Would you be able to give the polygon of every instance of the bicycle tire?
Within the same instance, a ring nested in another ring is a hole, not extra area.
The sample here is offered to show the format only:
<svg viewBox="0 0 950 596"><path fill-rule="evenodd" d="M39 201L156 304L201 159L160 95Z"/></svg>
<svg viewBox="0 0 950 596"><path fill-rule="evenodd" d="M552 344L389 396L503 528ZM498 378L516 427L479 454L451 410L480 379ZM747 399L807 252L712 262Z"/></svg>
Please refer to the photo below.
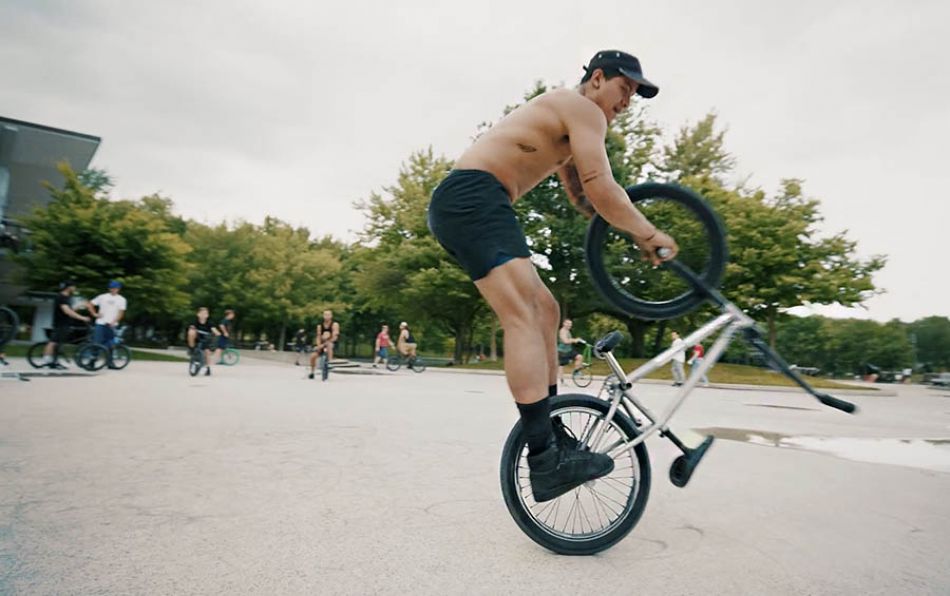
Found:
<svg viewBox="0 0 950 596"><path fill-rule="evenodd" d="M386 362L386 368L392 372L398 371L402 364L400 357L396 356L390 356Z"/></svg>
<svg viewBox="0 0 950 596"><path fill-rule="evenodd" d="M572 379L575 385L581 388L585 388L591 384L593 377L590 366L586 365L578 369L575 369L572 374Z"/></svg>
<svg viewBox="0 0 950 596"><path fill-rule="evenodd" d="M607 529L589 536L571 535L548 527L533 515L529 499L524 499L522 483L526 482L526 441L520 419L509 434L503 449L500 468L500 478L503 496L508 509L516 523L526 535L541 546L559 554L570 555L591 555L611 547L625 537L637 524L647 504L651 482L651 471L648 453L643 442L635 447L631 455L629 449L620 451L615 458L629 458L631 471L636 465L639 471L638 478L633 478L620 516ZM609 403L584 394L564 394L551 399L551 415L565 417L575 411L585 413L592 419L602 420L609 410ZM617 411L608 429L629 442L639 434L635 425L625 414ZM552 504L556 508L560 499L580 499L580 492L586 489L593 494L593 488L581 486L552 501L534 505L543 511ZM609 487L608 481L623 469L619 464L612 474L595 482Z"/></svg>
<svg viewBox="0 0 950 596"><path fill-rule="evenodd" d="M696 271L708 287L717 289L722 279L728 257L725 229L717 214L701 196L689 189L671 184L646 183L626 188L630 201L640 208L644 206L664 205L679 210L685 209L695 219L685 222L680 218L674 220L696 232L675 238L681 245L680 260ZM615 308L628 315L647 320L661 320L675 318L691 312L706 300L706 296L673 274L667 280L669 286L680 293L671 297L652 299L636 296L630 289L634 282L649 285L644 290L657 289L661 284L650 285L644 278L617 280L611 273L605 258L607 244L615 241L609 233L617 233L600 215L596 215L589 225L585 241L585 256L593 284L602 297ZM641 259L631 252L629 256L612 255L626 263L628 268ZM690 243L696 250L692 253L682 250ZM662 221L658 221L660 229L664 227Z"/></svg>
<svg viewBox="0 0 950 596"><path fill-rule="evenodd" d="M30 365L34 368L43 368L46 364L43 362L45 346L50 342L39 342L30 346L27 352L27 359Z"/></svg>
<svg viewBox="0 0 950 596"><path fill-rule="evenodd" d="M87 371L92 372L98 371L107 366L110 360L109 351L104 345L87 342L76 347L76 351L74 357L74 363L80 368Z"/></svg>
<svg viewBox="0 0 950 596"><path fill-rule="evenodd" d="M198 375L204 366L204 359L203 350L196 348L193 351L189 360L189 375L193 377Z"/></svg>
<svg viewBox="0 0 950 596"><path fill-rule="evenodd" d="M416 356L408 366L416 373L423 373L426 369L426 365L424 361L420 358Z"/></svg>
<svg viewBox="0 0 950 596"><path fill-rule="evenodd" d="M329 371L329 363L328 358L325 352L320 355L320 363L321 377L322 381L326 381L328 379Z"/></svg>
<svg viewBox="0 0 950 596"><path fill-rule="evenodd" d="M113 346L109 353L109 368L117 370L122 370L128 365L132 358L132 351L126 346L121 344Z"/></svg>
<svg viewBox="0 0 950 596"><path fill-rule="evenodd" d="M7 307L0 307L0 347L2 347L14 338L19 326L19 319L15 311Z"/></svg>
<svg viewBox="0 0 950 596"><path fill-rule="evenodd" d="M222 354L222 356L220 364L231 366L238 364L240 357L239 352L232 348L227 348Z"/></svg>

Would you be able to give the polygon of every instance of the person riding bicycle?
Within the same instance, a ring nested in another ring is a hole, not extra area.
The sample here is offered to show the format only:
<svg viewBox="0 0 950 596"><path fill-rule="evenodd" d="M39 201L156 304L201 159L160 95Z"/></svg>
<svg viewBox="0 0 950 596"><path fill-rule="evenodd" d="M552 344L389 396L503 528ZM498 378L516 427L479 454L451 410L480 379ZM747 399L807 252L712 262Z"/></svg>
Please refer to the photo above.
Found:
<svg viewBox="0 0 950 596"><path fill-rule="evenodd" d="M560 383L564 384L564 379L563 366L568 364L573 360L574 365L573 370L575 371L579 369L583 366L583 355L577 350L576 345L585 343L584 339L572 337L571 331L573 324L571 319L565 319L558 333L558 340L557 347Z"/></svg>
<svg viewBox="0 0 950 596"><path fill-rule="evenodd" d="M233 330L233 321L236 315L235 311L231 309L226 309L224 318L220 320L217 326L219 333L217 340L217 346L214 355L214 361L221 364L223 351L230 347L231 343L231 337Z"/></svg>
<svg viewBox="0 0 950 596"><path fill-rule="evenodd" d="M50 340L44 348L43 365L55 369L66 369L64 365L58 362L56 357L58 345L69 341L71 333L71 320L77 320L89 323L92 319L77 312L71 307L72 297L76 290L75 282L68 280L59 284L59 291L56 296L54 304L53 321L53 328Z"/></svg>
<svg viewBox="0 0 950 596"><path fill-rule="evenodd" d="M196 313L196 317L189 325L187 332L187 341L189 350L196 350L199 342L203 345L204 359L206 369L205 376L211 376L211 335L218 336L220 333L215 325L209 322L210 311L205 307L200 307Z"/></svg>
<svg viewBox="0 0 950 596"><path fill-rule="evenodd" d="M676 256L677 242L650 223L632 204L624 189L613 178L604 142L611 121L628 108L634 93L648 99L658 94L658 87L644 78L638 59L628 53L612 50L598 52L585 68L586 73L576 89L560 88L541 94L515 109L477 139L455 163L455 167L434 191L428 210L428 225L435 238L468 274L500 320L504 332L506 377L521 416L527 444L530 481L535 501L548 501L590 480L611 473L614 462L608 455L564 447L572 444L557 437L550 416L550 397L557 393L558 364L555 347L559 305L540 278L530 258L531 254L511 204L553 173L558 173L571 203L587 217L599 212L613 227L629 234L654 265ZM661 260L657 252L661 248L669 250Z"/></svg>
<svg viewBox="0 0 950 596"><path fill-rule="evenodd" d="M119 293L123 284L116 280L111 280L108 284L108 292L100 294L87 303L87 307L92 316L97 318L93 332L93 342L110 348L115 335L115 329L123 318L127 308L127 299Z"/></svg>
<svg viewBox="0 0 950 596"><path fill-rule="evenodd" d="M325 310L323 313L323 320L317 325L316 330L314 349L310 357L310 368L309 379L314 379L314 373L317 361L321 353L325 351L328 362L333 360L333 354L334 346L340 334L340 328L339 323L333 320L333 314L331 310Z"/></svg>
<svg viewBox="0 0 950 596"><path fill-rule="evenodd" d="M402 321L400 324L400 331L397 340L397 350L411 363L417 356L417 343L407 323Z"/></svg>

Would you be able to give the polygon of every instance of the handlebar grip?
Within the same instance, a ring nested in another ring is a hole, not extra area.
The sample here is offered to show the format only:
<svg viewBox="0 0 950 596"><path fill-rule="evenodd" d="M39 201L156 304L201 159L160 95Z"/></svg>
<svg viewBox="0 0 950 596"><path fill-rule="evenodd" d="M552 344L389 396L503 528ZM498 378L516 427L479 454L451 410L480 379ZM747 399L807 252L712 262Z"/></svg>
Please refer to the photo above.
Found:
<svg viewBox="0 0 950 596"><path fill-rule="evenodd" d="M820 402L825 405L842 411L851 414L855 413L857 409L856 405L850 402L845 401L824 393L820 393L816 395Z"/></svg>

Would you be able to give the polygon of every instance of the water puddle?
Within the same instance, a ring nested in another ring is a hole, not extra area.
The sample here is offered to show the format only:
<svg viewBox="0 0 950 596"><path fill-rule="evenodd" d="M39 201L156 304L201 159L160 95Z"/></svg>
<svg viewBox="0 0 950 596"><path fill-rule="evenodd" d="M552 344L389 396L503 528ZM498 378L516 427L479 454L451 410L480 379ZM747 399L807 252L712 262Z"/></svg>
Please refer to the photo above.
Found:
<svg viewBox="0 0 950 596"><path fill-rule="evenodd" d="M765 431L717 427L693 429L699 433L705 435L712 435L718 439L745 442L753 444L823 453L848 460L872 463L896 465L950 473L950 438L924 439L868 438L843 437L797 436Z"/></svg>

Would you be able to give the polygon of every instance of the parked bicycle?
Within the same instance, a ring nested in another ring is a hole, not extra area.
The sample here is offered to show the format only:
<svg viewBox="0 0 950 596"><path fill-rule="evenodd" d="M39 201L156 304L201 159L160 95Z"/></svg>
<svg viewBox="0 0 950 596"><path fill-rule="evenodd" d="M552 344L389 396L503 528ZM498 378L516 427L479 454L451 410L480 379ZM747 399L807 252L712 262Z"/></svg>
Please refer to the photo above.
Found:
<svg viewBox="0 0 950 596"><path fill-rule="evenodd" d="M69 332L65 341L57 343L54 350L52 362L47 362L44 356L47 345L52 337L53 330L49 328L43 329L48 340L32 344L27 353L27 359L31 366L37 369L47 367L57 369L66 368L62 362L73 362L77 367L89 371L97 371L109 364L109 352L104 346L89 341L93 330L89 324L81 326L73 326L69 328Z"/></svg>
<svg viewBox="0 0 950 596"><path fill-rule="evenodd" d="M399 370L403 365L417 373L421 373L426 370L426 363L420 356L408 357L401 354L397 350L393 350L393 353L387 358L386 365L387 369L394 372Z"/></svg>

